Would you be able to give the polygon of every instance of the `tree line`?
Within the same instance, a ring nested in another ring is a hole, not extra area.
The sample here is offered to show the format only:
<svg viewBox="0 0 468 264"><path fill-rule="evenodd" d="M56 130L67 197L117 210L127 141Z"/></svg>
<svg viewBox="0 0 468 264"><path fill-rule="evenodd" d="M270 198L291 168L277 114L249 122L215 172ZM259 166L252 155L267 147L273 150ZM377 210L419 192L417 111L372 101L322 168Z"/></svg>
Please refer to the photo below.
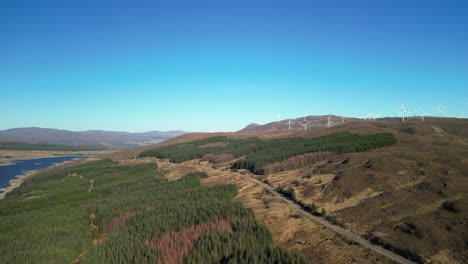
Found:
<svg viewBox="0 0 468 264"><path fill-rule="evenodd" d="M396 143L396 140L392 134L388 133L365 135L359 135L348 133L340 133L312 138L289 138L265 141L259 146L258 150L252 153L245 158L235 162L232 166L233 169L246 169L256 174L265 174L271 171L275 172L282 169L286 169L290 167L295 168L302 164L309 164L318 160L325 158L329 153L338 154L354 152L362 152L382 147L390 146ZM306 156L296 159L290 159L308 153L317 153L310 156ZM270 164L280 163L276 165L270 165Z"/></svg>
<svg viewBox="0 0 468 264"><path fill-rule="evenodd" d="M334 154L338 154L356 152L361 152L383 147L391 146L397 142L394 136L390 133L385 133L365 135L360 135L348 133L338 133L334 134L310 138L293 137L268 140L262 140L257 138L235 139L222 136L206 138L201 140L171 145L143 151L139 157L155 157L163 159L168 159L173 162L178 163L193 159L202 159L217 163L224 162L238 158L246 157L237 161L232 165L232 169L246 169L256 174L267 174L285 170L293 169L308 165L328 157ZM224 143L219 145L213 145L213 143Z"/></svg>

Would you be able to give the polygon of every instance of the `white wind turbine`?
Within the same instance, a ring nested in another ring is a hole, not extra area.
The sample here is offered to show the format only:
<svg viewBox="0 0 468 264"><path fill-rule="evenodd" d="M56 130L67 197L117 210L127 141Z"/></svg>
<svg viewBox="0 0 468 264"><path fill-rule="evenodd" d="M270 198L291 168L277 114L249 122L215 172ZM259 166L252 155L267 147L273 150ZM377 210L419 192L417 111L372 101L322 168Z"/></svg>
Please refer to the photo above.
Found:
<svg viewBox="0 0 468 264"><path fill-rule="evenodd" d="M374 114L373 117L373 121L374 121L381 115L379 114Z"/></svg>
<svg viewBox="0 0 468 264"><path fill-rule="evenodd" d="M444 112L445 114L445 108L444 106L439 104L436 108L435 108L438 113L439 118Z"/></svg>
<svg viewBox="0 0 468 264"><path fill-rule="evenodd" d="M364 120L370 121L371 120L375 121L375 119L381 114L368 113L364 118Z"/></svg>
<svg viewBox="0 0 468 264"><path fill-rule="evenodd" d="M402 108L401 108L403 119L403 123L406 115L407 119L408 118L408 114L410 114L411 113L407 107L403 104L403 101L402 103Z"/></svg>
<svg viewBox="0 0 468 264"><path fill-rule="evenodd" d="M297 122L304 127L304 130L307 130L308 125L312 122L310 121L306 122L308 123L305 123Z"/></svg>
<svg viewBox="0 0 468 264"><path fill-rule="evenodd" d="M411 113L407 107L405 106L403 102L402 101L401 106L400 106L394 109L397 110L400 115L401 115L403 123L405 121L405 117L407 117L407 114Z"/></svg>
<svg viewBox="0 0 468 264"><path fill-rule="evenodd" d="M288 124L288 130L291 130L291 124L293 124L295 123L291 121L291 120L290 118L287 124Z"/></svg>
<svg viewBox="0 0 468 264"><path fill-rule="evenodd" d="M328 117L327 125L326 125L329 129L332 125L333 127L333 122L331 120L331 113Z"/></svg>
<svg viewBox="0 0 468 264"><path fill-rule="evenodd" d="M424 112L423 108L421 106L420 109L420 119L421 121L425 121L425 116L431 114L429 113Z"/></svg>

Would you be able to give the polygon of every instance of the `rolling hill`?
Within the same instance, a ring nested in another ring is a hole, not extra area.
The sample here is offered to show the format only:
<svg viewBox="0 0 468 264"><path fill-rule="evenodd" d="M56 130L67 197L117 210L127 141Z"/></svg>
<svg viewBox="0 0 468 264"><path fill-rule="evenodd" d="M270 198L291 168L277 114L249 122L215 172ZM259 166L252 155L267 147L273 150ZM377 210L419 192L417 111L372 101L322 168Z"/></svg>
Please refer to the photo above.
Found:
<svg viewBox="0 0 468 264"><path fill-rule="evenodd" d="M106 147L102 145L88 146L75 146L55 144L35 143L29 143L9 141L0 141L0 150L32 150L55 151L87 151L102 150L106 148Z"/></svg>
<svg viewBox="0 0 468 264"><path fill-rule="evenodd" d="M307 124L307 129L316 128L320 128L327 127L327 125L334 126L342 124L345 122L356 121L360 119L355 118L345 117L333 115L323 115L321 116L307 116L291 119L291 130L304 130L304 125ZM289 127L288 123L289 119L281 120L275 122L271 122L263 125L252 123L237 132L248 132L252 133L265 132L269 132L288 131ZM330 118L330 123L328 122L328 118Z"/></svg>
<svg viewBox="0 0 468 264"><path fill-rule="evenodd" d="M59 144L62 145L81 146L102 145L114 148L127 148L140 146L158 142L186 133L183 131L169 131L165 132L159 131L152 131L140 133L119 132L95 130L77 132L73 131L33 127L28 128L14 128L0 131L0 141L12 141L30 143Z"/></svg>

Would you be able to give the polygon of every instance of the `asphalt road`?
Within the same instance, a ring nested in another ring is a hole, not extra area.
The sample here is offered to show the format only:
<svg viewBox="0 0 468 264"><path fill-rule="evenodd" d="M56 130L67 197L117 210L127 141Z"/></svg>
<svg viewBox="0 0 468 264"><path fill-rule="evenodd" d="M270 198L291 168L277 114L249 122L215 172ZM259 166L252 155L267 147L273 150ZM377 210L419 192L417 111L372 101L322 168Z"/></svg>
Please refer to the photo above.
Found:
<svg viewBox="0 0 468 264"><path fill-rule="evenodd" d="M369 241L347 230L336 225L331 224L326 220L302 209L300 205L293 201L285 197L276 191L275 191L273 187L261 181L245 175L239 174L240 176L251 180L256 182L292 206L296 208L300 211L306 216L310 219L324 226L348 239L353 241L361 245L366 247L399 263L408 264L414 264L415 262L411 261L380 246L373 244Z"/></svg>

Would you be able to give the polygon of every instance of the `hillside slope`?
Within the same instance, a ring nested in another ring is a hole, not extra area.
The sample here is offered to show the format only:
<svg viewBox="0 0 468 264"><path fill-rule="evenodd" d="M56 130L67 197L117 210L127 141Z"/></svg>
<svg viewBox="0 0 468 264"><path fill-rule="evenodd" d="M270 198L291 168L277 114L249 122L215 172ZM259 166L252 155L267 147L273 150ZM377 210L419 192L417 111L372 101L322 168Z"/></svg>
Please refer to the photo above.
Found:
<svg viewBox="0 0 468 264"><path fill-rule="evenodd" d="M289 119L279 120L275 122L271 122L263 125L257 124L251 124L240 130L237 132L251 132L255 133L264 132L273 132L295 130L305 130L305 126L307 125L307 129L316 128L323 128L329 126L336 126L344 124L349 122L356 121L360 120L356 118L345 117L333 115L323 115L321 116L307 116L291 119L291 124L289 127Z"/></svg>
<svg viewBox="0 0 468 264"><path fill-rule="evenodd" d="M258 176L274 187L280 187L293 190L297 200L323 208L337 223L374 242L385 246L405 256L410 256L418 262L434 261L443 262L468 262L466 233L468 234L468 153L468 120L451 118L428 118L423 122L412 119L404 123L395 118L372 121L355 121L328 128L318 127L305 131L280 131L204 134L185 135L152 147L146 147L138 152L154 148L216 136L226 136L234 138L246 138L254 136L264 139L278 138L294 136L313 137L342 132L361 134L392 133L399 142L394 146L357 153L338 154L320 162L296 169ZM231 167L235 160L215 165L221 169Z"/></svg>
<svg viewBox="0 0 468 264"><path fill-rule="evenodd" d="M52 144L36 143L36 144L20 142L8 141L0 141L0 150L32 150L55 151L83 151L102 150L106 147L102 145L88 146L72 146L68 145Z"/></svg>

